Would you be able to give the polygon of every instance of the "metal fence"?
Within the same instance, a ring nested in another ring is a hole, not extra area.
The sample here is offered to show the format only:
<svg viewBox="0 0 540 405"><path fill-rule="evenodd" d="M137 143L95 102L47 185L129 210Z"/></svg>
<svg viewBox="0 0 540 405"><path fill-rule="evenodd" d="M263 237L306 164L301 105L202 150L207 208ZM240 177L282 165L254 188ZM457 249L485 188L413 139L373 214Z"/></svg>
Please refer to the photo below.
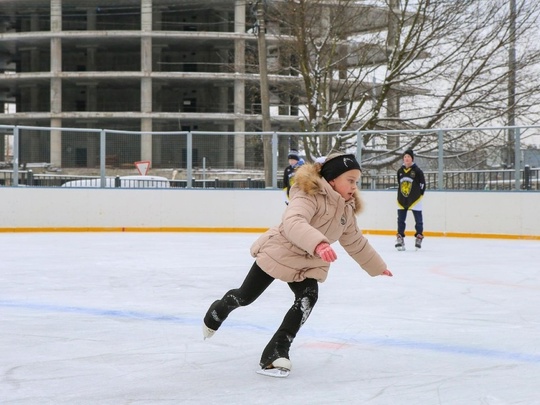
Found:
<svg viewBox="0 0 540 405"><path fill-rule="evenodd" d="M370 131L319 133L256 132L252 133L210 132L195 131L151 132L124 131L89 128L62 128L0 125L0 186L21 187L56 187L189 188L282 188L282 172L287 165L288 150L292 147L301 148L304 136L347 136L352 140L347 148L350 153L355 153L364 166L360 187L364 189L380 190L397 188L396 170L401 163L400 155L413 139L419 140L413 147L427 151L415 159L426 175L428 188L443 190L540 190L540 150L533 148L525 149L521 142L521 134L534 131L539 127L508 127L443 129L412 131ZM473 153L456 146L451 150L447 146L463 141L464 135L471 137L488 134L494 139L510 129L514 130L515 141L513 146L501 141ZM399 137L402 147L391 151L384 144L388 137ZM503 168L502 152L513 155L514 168ZM264 143L271 149L271 162L264 162ZM265 181L265 168L271 175L271 182ZM491 168L477 169L492 160ZM393 159L394 166L381 164Z"/></svg>

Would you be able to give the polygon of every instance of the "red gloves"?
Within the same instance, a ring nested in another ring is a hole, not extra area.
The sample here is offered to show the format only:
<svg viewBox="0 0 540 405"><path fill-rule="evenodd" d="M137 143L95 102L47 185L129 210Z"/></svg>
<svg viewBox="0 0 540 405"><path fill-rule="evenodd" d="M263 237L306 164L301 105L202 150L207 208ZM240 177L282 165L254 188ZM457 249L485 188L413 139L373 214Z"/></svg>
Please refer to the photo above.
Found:
<svg viewBox="0 0 540 405"><path fill-rule="evenodd" d="M381 275L385 276L389 276L392 277L393 275L390 270L387 270L383 271Z"/></svg>
<svg viewBox="0 0 540 405"><path fill-rule="evenodd" d="M334 261L338 258L335 252L329 244L325 242L321 242L315 249L315 253L324 261L329 263Z"/></svg>

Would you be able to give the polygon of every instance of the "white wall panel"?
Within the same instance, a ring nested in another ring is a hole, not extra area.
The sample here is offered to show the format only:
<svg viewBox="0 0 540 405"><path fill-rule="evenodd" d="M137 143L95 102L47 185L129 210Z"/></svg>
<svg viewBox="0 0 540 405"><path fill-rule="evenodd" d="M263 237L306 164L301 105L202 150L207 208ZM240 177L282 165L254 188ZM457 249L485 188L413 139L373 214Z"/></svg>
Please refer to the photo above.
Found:
<svg viewBox="0 0 540 405"><path fill-rule="evenodd" d="M230 230L259 231L279 223L285 206L282 190L148 190L86 189L13 188L3 187L0 191L0 231L105 230L172 230ZM426 192L423 204L426 235L463 235L533 237L540 237L540 193L532 192ZM396 212L395 191L363 191L364 210L358 219L361 228L368 232L394 233L396 228ZM408 213L407 230L411 232L414 228L413 215Z"/></svg>

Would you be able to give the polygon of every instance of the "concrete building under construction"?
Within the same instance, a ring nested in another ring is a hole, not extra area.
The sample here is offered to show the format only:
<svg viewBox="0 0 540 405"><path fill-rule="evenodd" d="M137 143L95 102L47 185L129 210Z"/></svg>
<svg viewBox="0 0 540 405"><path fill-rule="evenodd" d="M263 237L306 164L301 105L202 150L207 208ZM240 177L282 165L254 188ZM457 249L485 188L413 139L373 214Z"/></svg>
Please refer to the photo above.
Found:
<svg viewBox="0 0 540 405"><path fill-rule="evenodd" d="M251 1L239 0L0 0L0 108L0 124L65 128L102 128L148 132L165 131L224 131L238 133L261 130L261 118L258 68L250 69L245 56L257 51L257 37L251 32L256 19ZM59 166L96 164L96 135L82 137L78 134L54 133L44 135L38 131L21 138L21 154L28 161L48 161ZM169 144L170 138L157 136L142 136L126 160L149 159L155 167L179 159ZM298 100L283 100L270 96L272 130L298 131ZM246 150L243 136L219 137L219 150L228 151L225 158L237 167L243 167ZM301 79L286 70L273 67L269 75L270 84L284 82L301 83ZM277 62L272 60L273 47L269 46L269 65ZM204 148L204 144L195 139L195 148ZM268 30L267 40L272 44L272 29ZM73 149L79 150L78 156L73 157ZM46 142L47 147L34 148ZM129 140L120 138L120 142L134 142Z"/></svg>

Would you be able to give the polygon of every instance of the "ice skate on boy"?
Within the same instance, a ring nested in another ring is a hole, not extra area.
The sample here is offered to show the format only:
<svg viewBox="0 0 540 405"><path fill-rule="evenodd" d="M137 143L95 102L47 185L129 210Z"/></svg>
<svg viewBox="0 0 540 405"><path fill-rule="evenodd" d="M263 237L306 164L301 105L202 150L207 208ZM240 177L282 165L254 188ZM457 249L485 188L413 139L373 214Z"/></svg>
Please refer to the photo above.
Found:
<svg viewBox="0 0 540 405"><path fill-rule="evenodd" d="M421 248L422 242L424 238L425 237L421 234L417 234L415 238L415 246L416 250L422 249Z"/></svg>
<svg viewBox="0 0 540 405"><path fill-rule="evenodd" d="M403 236L402 236L399 234L397 234L396 237L396 241L395 246L398 251L404 251L405 249L405 244Z"/></svg>

